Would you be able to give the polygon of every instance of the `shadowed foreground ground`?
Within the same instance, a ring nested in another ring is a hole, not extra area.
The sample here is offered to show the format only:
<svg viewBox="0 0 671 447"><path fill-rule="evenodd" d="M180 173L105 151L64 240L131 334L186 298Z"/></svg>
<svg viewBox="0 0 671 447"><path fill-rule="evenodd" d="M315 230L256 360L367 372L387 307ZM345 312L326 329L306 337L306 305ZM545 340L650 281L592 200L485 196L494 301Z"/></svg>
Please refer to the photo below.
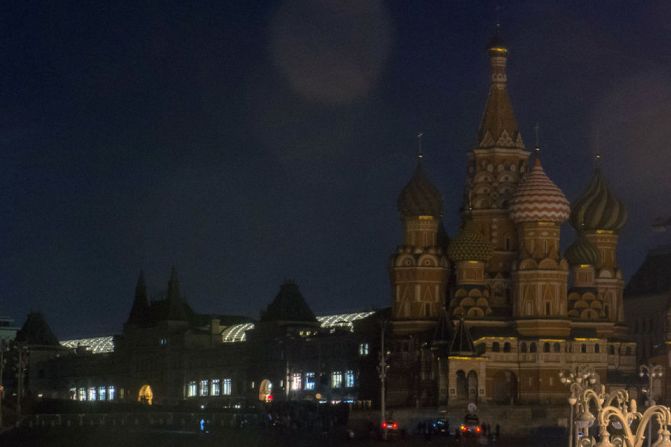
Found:
<svg viewBox="0 0 671 447"><path fill-rule="evenodd" d="M96 428L23 428L0 435L0 446L7 447L147 447L155 446L170 447L228 446L243 447L249 446L258 447L300 447L317 446L322 447L335 446L376 445L476 447L483 445L503 447L521 446L548 447L561 447L565 444L564 440L556 437L537 436L532 439L502 439L494 443L490 442L486 444L484 439L463 439L457 440L452 437L433 437L428 440L420 436L411 436L386 442L372 439L346 439L344 433L334 433L329 436L309 433L281 433L273 430L253 429L231 429L208 434L160 430L115 430Z"/></svg>

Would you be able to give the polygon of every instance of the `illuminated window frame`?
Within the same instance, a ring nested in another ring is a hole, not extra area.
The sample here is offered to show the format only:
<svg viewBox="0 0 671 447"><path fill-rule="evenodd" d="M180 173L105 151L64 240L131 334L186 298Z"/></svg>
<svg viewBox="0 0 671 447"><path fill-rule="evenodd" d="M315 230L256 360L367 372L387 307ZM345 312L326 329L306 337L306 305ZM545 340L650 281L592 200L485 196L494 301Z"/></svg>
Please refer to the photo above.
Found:
<svg viewBox="0 0 671 447"><path fill-rule="evenodd" d="M223 381L222 391L222 395L227 395L227 396L232 394L232 379L230 378L224 378Z"/></svg>
<svg viewBox="0 0 671 447"><path fill-rule="evenodd" d="M302 375L299 371L299 373L292 373L291 378L291 390L294 391L300 391L302 387Z"/></svg>
<svg viewBox="0 0 671 447"><path fill-rule="evenodd" d="M221 380L219 379L212 379L211 382L211 395L214 396L220 396L221 394Z"/></svg>
<svg viewBox="0 0 671 447"><path fill-rule="evenodd" d="M209 380L207 379L201 379L199 385L199 394L201 397L205 397L209 396Z"/></svg>
<svg viewBox="0 0 671 447"><path fill-rule="evenodd" d="M187 397L196 397L197 395L197 385L196 381L189 381L187 385Z"/></svg>
<svg viewBox="0 0 671 447"><path fill-rule="evenodd" d="M316 389L316 376L314 372L307 372L305 375L305 390L311 391Z"/></svg>
<svg viewBox="0 0 671 447"><path fill-rule="evenodd" d="M331 374L331 388L336 389L341 388L342 386L342 381L343 377L341 371L333 371Z"/></svg>
<svg viewBox="0 0 671 447"><path fill-rule="evenodd" d="M353 388L355 385L355 375L353 370L347 370L345 373L345 388Z"/></svg>

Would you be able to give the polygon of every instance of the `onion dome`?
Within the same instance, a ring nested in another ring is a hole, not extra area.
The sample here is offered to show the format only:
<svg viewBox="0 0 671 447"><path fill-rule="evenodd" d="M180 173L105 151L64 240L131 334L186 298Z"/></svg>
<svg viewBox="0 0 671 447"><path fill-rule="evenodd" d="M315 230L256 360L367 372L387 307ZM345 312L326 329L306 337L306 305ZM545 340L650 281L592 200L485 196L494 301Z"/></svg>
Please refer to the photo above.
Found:
<svg viewBox="0 0 671 447"><path fill-rule="evenodd" d="M598 265L600 261L600 255L598 250L583 234L579 234L577 238L567 249L565 253L565 257L568 261L570 265L575 265L588 264L594 266Z"/></svg>
<svg viewBox="0 0 671 447"><path fill-rule="evenodd" d="M590 231L601 230L618 231L625 225L627 218L627 212L622 202L615 197L608 187L601 173L600 169L597 168L587 189L575 202L572 208L571 215L571 225L575 228L582 231Z"/></svg>
<svg viewBox="0 0 671 447"><path fill-rule="evenodd" d="M466 261L477 261L486 262L492 257L493 251L493 247L491 243L482 236L475 226L475 223L469 218L467 218L463 227L454 239L449 242L448 249L448 255L449 259L455 262Z"/></svg>
<svg viewBox="0 0 671 447"><path fill-rule="evenodd" d="M534 166L525 176L520 183L511 200L509 208L511 218L515 223L530 222L550 222L561 223L567 220L570 214L570 204L560 189L545 173L538 157Z"/></svg>
<svg viewBox="0 0 671 447"><path fill-rule="evenodd" d="M438 217L442 216L443 206L442 196L438 190L428 178L425 173L420 162L418 161L417 167L411 179L401 192L398 198L397 204L399 211L403 217L429 216Z"/></svg>

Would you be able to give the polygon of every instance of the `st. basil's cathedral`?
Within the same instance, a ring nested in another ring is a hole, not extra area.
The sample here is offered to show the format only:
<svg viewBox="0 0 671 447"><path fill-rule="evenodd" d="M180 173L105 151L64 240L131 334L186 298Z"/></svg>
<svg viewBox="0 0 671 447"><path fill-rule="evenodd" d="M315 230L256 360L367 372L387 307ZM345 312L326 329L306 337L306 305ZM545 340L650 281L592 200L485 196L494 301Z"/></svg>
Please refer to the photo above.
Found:
<svg viewBox="0 0 671 447"><path fill-rule="evenodd" d="M583 365L594 367L604 384L624 384L636 371L636 345L627 335L623 305L623 275L616 258L618 235L627 220L627 210L609 189L598 164L582 195L571 204L543 167L539 146L533 156L524 145L507 87L508 49L497 36L488 45L491 75L489 91L475 147L467 153L467 178L461 214L462 227L450 241L441 223L445 208L438 189L425 172L423 154L419 152L415 173L401 192L397 202L403 226L403 240L390 260L390 274L393 298L391 323L393 344L389 391L391 403L420 404L429 400L463 406L464 402L535 403L564 401L568 391L559 379L559 372ZM576 232L572 244L562 253L560 246L560 228L567 220Z"/></svg>

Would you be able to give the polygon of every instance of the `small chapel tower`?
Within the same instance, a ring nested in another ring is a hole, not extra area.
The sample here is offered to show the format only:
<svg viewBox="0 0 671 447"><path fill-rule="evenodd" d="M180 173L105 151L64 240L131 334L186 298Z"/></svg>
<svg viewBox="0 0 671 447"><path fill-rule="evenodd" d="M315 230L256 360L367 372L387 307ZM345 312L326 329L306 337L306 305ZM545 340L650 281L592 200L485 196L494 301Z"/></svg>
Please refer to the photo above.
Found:
<svg viewBox="0 0 671 447"><path fill-rule="evenodd" d="M416 332L434 327L444 310L449 270L448 262L445 251L446 239L441 219L443 210L442 196L427 177L422 165L423 153L418 153L416 169L411 179L403 189L398 199L398 208L401 215L404 235L403 242L391 258L390 273L393 297L392 316L394 323L394 331L399 334Z"/></svg>

